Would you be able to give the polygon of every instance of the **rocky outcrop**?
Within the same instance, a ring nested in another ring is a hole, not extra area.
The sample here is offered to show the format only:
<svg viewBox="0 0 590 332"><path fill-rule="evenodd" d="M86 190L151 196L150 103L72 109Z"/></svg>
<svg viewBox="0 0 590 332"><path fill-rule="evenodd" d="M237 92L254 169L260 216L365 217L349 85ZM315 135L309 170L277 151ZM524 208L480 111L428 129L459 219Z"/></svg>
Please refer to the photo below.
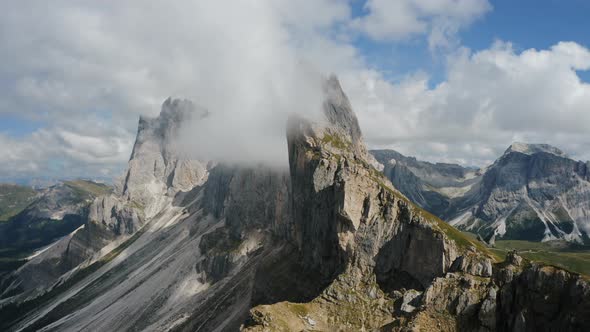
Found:
<svg viewBox="0 0 590 332"><path fill-rule="evenodd" d="M350 131L349 121L334 120L327 126L318 125L301 118L294 118L289 122L287 135L289 151L294 238L301 253L301 265L306 269L315 271L330 281L326 289L310 302L293 308L294 304L282 303L253 309L251 318L254 323L245 330L251 331L268 330L290 330L302 327L337 330L379 329L396 320L397 311L408 312L420 303L419 291L430 287L436 278L443 277L454 267L462 273L478 273L490 277L492 272L485 269L491 261L486 253L470 247L475 245L439 220L416 207L400 193L369 163L365 147L354 141L354 132ZM460 244L453 237L459 237L464 243Z"/></svg>
<svg viewBox="0 0 590 332"><path fill-rule="evenodd" d="M489 278L480 278L467 274L461 274L449 273L443 278L437 278L429 288L424 293L422 304L423 307L417 315L431 315L431 312L450 314L453 320L456 321L456 329L462 331L494 331L496 322L496 294L497 290Z"/></svg>
<svg viewBox="0 0 590 332"><path fill-rule="evenodd" d="M113 195L98 197L92 204L89 209L89 213L88 217L91 222L99 224L106 228L116 235L131 235L141 227L143 223L143 219L141 215L141 211L138 207L123 203L120 199Z"/></svg>
<svg viewBox="0 0 590 332"><path fill-rule="evenodd" d="M325 100L323 106L323 112L328 122L343 131L350 140L351 147L355 153L366 155L366 149L362 137L362 133L356 117L347 96L343 91L337 78L333 75L328 78L324 84L324 90Z"/></svg>
<svg viewBox="0 0 590 332"><path fill-rule="evenodd" d="M534 324L506 326L501 311L504 306L501 295L528 272L522 267L515 268L513 264L525 264L519 256L512 254L506 264L495 264L497 259L478 242L472 241L441 221L413 205L370 165L361 148L355 148L348 127L332 120L330 126L321 126L296 117L289 122L288 133L294 237L301 253L301 264L306 269L316 271L330 281L323 292L311 301L303 304L285 302L254 307L245 331L337 330L348 331L382 329L386 330L501 331L519 328L531 329ZM573 315L575 320L583 319L582 311L559 309ZM563 297L572 290L555 285ZM583 291L577 290L576 297L588 299ZM560 318L555 326L571 326ZM549 310L544 318L555 317ZM541 304L547 299L538 299Z"/></svg>
<svg viewBox="0 0 590 332"><path fill-rule="evenodd" d="M492 277L492 260L489 258L481 259L476 252L470 252L472 253L467 253L456 259L451 267L451 271L462 271L475 276L488 277Z"/></svg>
<svg viewBox="0 0 590 332"><path fill-rule="evenodd" d="M580 331L587 330L590 325L590 284L586 278L554 267L527 262L514 253L511 253L504 264L497 272L495 280L500 287L497 298L497 329L501 331L537 331L541 330Z"/></svg>
<svg viewBox="0 0 590 332"><path fill-rule="evenodd" d="M191 101L168 98L164 103L159 116L155 118L140 117L136 141L131 156L126 174L121 185L121 195L129 201L133 201L144 207L147 216L151 217L161 209L163 202L162 197L167 194L172 197L177 191L187 191L203 183L207 175L207 164L196 160L185 158L177 151L176 146L180 126L185 122L195 118L202 118L207 116L207 111L196 106Z"/></svg>

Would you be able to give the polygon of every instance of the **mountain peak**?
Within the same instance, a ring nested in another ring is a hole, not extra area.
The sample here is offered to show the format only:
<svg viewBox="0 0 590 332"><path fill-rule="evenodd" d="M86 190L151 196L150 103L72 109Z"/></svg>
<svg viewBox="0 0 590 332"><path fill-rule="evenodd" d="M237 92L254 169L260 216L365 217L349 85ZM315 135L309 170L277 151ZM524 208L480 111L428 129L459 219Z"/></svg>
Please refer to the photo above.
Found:
<svg viewBox="0 0 590 332"><path fill-rule="evenodd" d="M196 160L191 160L183 156L177 151L176 144L180 129L185 122L206 117L209 113L203 108L186 99L167 98L164 102L158 117L141 117L139 122L138 131L126 174L121 185L122 195L128 199L150 208L146 214L151 217L150 213L157 212L158 206L153 203L159 201L159 197L171 191L182 190L189 190L202 181L205 174L205 165Z"/></svg>
<svg viewBox="0 0 590 332"><path fill-rule="evenodd" d="M362 135L357 118L346 95L343 90L338 79L335 75L331 75L325 82L324 87L325 98L324 107L324 113L330 123L343 129L350 135L354 145L362 141Z"/></svg>
<svg viewBox="0 0 590 332"><path fill-rule="evenodd" d="M172 118L176 118L185 116L189 114L197 114L203 116L207 114L206 110L198 106L188 99L184 99L168 97L164 102L161 109L160 117Z"/></svg>
<svg viewBox="0 0 590 332"><path fill-rule="evenodd" d="M567 154L555 147L547 144L530 144L519 142L515 142L506 150L505 155L510 153L515 152L531 155L539 153L549 153L557 156L566 158Z"/></svg>
<svg viewBox="0 0 590 332"><path fill-rule="evenodd" d="M201 118L205 117L209 114L207 110L197 105L188 99L184 99L168 97L163 103L158 117L140 116L140 128L148 123L149 123L153 126L165 128L165 127L177 125L193 116L197 116Z"/></svg>

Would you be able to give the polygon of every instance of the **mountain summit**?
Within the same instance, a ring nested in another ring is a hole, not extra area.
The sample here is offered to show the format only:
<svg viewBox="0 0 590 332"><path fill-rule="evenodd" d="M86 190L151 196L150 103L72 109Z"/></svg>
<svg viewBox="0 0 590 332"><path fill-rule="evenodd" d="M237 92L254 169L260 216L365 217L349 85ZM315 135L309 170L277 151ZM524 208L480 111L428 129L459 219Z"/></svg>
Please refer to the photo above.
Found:
<svg viewBox="0 0 590 332"><path fill-rule="evenodd" d="M539 153L547 153L555 155L560 157L567 158L567 156L564 152L557 148L547 144L529 144L525 143L515 142L506 150L505 154L516 152L531 155Z"/></svg>

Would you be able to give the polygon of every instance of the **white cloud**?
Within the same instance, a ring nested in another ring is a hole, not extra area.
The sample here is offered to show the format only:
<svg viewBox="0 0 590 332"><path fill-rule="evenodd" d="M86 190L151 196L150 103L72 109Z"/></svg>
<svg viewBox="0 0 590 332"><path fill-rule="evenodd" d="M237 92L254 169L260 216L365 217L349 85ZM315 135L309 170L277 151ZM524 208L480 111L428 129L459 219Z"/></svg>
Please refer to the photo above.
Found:
<svg viewBox="0 0 590 332"><path fill-rule="evenodd" d="M0 149L3 153L0 163L0 181L5 181L27 177L46 177L58 179L83 177L107 179L119 176L123 165L128 160L130 148L132 144L132 137L109 130L97 132L98 136L92 136L88 133L83 134L58 127L54 127L50 129L40 129L27 136L17 139L0 134Z"/></svg>
<svg viewBox="0 0 590 332"><path fill-rule="evenodd" d="M470 164L484 165L494 160L514 141L521 141L549 143L564 149L577 158L590 160L590 154L580 146L590 144L590 138L587 134L590 117L590 85L580 80L576 71L589 69L590 63L590 50L574 42L561 42L546 50L529 49L519 53L508 43L496 42L491 48L474 53L465 49L449 59L447 80L432 89L428 88L426 77L409 77L396 85L388 83L376 72L367 72L364 81L370 84L352 86L352 100L355 107L362 110L359 114L363 127L371 127L365 133L370 145L394 147L406 153L420 156L426 159L452 161ZM440 149L440 144L449 145L445 152Z"/></svg>
<svg viewBox="0 0 590 332"><path fill-rule="evenodd" d="M491 5L485 0L401 0L397 1L383 0L368 0L365 5L366 15L356 18L352 23L353 27L365 33L373 39L383 41L396 41L403 40L420 35L428 35L428 42L431 49L435 49L439 47L450 47L456 43L456 35L459 29L468 25L491 9Z"/></svg>
<svg viewBox="0 0 590 332"><path fill-rule="evenodd" d="M352 47L331 42L332 27L350 18L350 8L346 2L337 0L305 1L178 1L167 3L159 1L102 1L99 5L86 2L55 1L49 4L43 1L14 5L1 14L0 45L4 65L0 69L0 83L5 89L0 90L0 113L13 113L47 123L47 130L55 134L48 143L60 146L36 158L23 156L22 161L57 158L78 163L121 163L121 156L129 153L139 114L156 115L163 100L170 95L189 98L209 109L214 115L207 127L191 134L189 143L198 153L234 155L239 159L241 154L267 161L276 158L277 152L284 149L284 129L276 124L283 123L289 112L312 112L321 106L319 73L314 70L316 60L306 61L305 53L322 58L319 62L334 63L327 71L337 69L341 60L356 56ZM109 125L96 127L96 120ZM332 56L342 50L342 56Z"/></svg>
<svg viewBox="0 0 590 332"><path fill-rule="evenodd" d="M575 43L560 43L549 49L518 52L508 43L499 42L488 49L477 52L461 49L455 52L456 33L492 8L486 0L416 0L392 1L368 0L366 16L352 19L348 1L338 0L132 1L73 2L63 0L14 3L0 14L0 52L4 57L0 70L0 115L9 113L47 125L21 140L0 134L0 147L6 156L0 163L1 177L44 174L63 174L65 169L81 175L117 175L130 154L139 114L156 115L164 99L170 95L189 98L213 112L210 121L192 126L183 147L213 157L251 158L272 161L286 157L283 129L281 125L290 111L312 114L319 104L318 74L338 73L356 111L370 147L394 147L405 153L431 159L482 165L494 159L514 140L546 142L562 147L578 158L590 158L585 147L590 143L584 129L589 120L590 92L587 84L580 81L575 71L590 69L589 50ZM402 81L392 83L363 60L363 50L356 48L351 28L388 43L409 38L427 38L431 48L450 46L446 81L430 89L426 73L409 73Z"/></svg>

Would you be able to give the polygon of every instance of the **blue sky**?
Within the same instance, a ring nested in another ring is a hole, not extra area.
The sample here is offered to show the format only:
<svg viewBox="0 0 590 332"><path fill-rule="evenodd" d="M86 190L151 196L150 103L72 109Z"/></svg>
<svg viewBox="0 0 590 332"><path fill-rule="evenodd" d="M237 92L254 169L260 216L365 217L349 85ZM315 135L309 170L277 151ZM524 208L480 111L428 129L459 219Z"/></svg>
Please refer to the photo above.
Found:
<svg viewBox="0 0 590 332"><path fill-rule="evenodd" d="M475 50L487 48L494 40L499 39L512 42L516 48L521 50L530 48L545 49L561 41L573 41L586 46L590 46L590 36L587 32L590 27L588 19L590 12L590 2L583 0L522 0L514 1L503 0L492 2L494 10L460 34L464 45Z"/></svg>
<svg viewBox="0 0 590 332"><path fill-rule="evenodd" d="M221 125L200 140L222 142L211 149L239 155L241 151L276 150L279 154L254 158L282 158L283 135L281 129L287 113L301 109L302 99L313 100L313 93L302 93L312 85L304 70L297 69L302 60L321 74L336 73L354 106L369 148L390 148L428 160L483 166L493 161L514 141L554 144L578 159L589 160L587 126L590 121L590 49L589 2L581 0L491 0L264 0L256 1L220 0L215 2L179 0L171 4L141 1L111 2L99 6L89 2L53 1L49 7L45 1L16 4L0 14L0 53L4 55L0 73L0 146L5 156L0 162L0 179L36 177L116 177L125 166L132 148L139 115L155 116L168 96L188 98L220 115ZM278 146L262 149L256 143L276 140ZM252 133L281 132L277 137L258 137ZM239 132L245 136L228 140Z"/></svg>
<svg viewBox="0 0 590 332"><path fill-rule="evenodd" d="M465 45L474 49L482 49L488 47L493 40L498 39L510 41L522 49L532 48L544 49L560 41L574 41L587 46L590 41L590 37L587 33L589 23L587 18L590 13L590 2L583 0L522 0L514 1L503 0L492 2L494 10L462 33L462 39Z"/></svg>
<svg viewBox="0 0 590 332"><path fill-rule="evenodd" d="M488 48L497 40L510 41L518 51L531 48L545 49L561 41L574 41L582 45L590 46L590 23L588 19L590 12L590 1L578 0L495 0L490 2L494 9L458 33L463 46L467 47L475 51ZM439 84L445 77L445 63L442 59L432 55L428 48L427 41L421 38L416 38L400 43L383 43L374 41L367 37L359 37L356 43L369 63L390 74L390 78L395 80L404 75L417 71L423 71L431 75L431 85ZM352 1L352 16L363 16L365 1ZM590 71L582 71L579 76L586 81L590 81Z"/></svg>
<svg viewBox="0 0 590 332"><path fill-rule="evenodd" d="M39 121L34 120L21 117L17 114L3 114L0 123L0 132L5 135L9 136L13 138L21 138L43 127L43 123Z"/></svg>

